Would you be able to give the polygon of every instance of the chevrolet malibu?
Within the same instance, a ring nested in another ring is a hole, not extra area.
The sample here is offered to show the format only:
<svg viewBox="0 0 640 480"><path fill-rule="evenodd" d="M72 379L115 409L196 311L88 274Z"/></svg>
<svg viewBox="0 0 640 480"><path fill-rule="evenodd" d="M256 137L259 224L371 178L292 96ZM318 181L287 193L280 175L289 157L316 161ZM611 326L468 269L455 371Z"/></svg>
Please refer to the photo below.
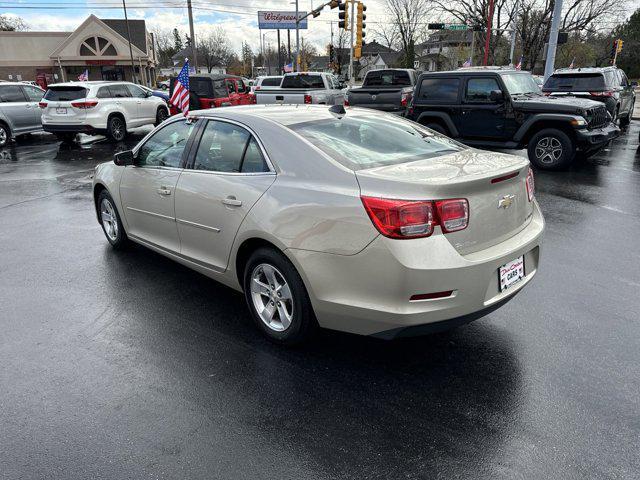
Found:
<svg viewBox="0 0 640 480"><path fill-rule="evenodd" d="M109 243L116 249L134 241L243 293L256 326L272 340L285 344L299 343L320 327L390 339L462 325L489 313L514 297L537 273L544 221L534 196L533 176L526 158L471 149L401 117L365 109L305 105L293 106L252 106L197 111L191 118L173 117L152 131L132 151L119 152L114 161L97 166L93 186L96 214Z"/></svg>

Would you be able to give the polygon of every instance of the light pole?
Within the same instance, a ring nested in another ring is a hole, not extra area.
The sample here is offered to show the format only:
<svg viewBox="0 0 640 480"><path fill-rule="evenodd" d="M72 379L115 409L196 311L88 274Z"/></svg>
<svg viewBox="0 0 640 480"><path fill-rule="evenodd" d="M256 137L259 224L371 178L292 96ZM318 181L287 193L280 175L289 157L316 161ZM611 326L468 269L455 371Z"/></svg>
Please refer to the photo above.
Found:
<svg viewBox="0 0 640 480"><path fill-rule="evenodd" d="M517 29L518 21L518 16L520 0L516 0L514 16L511 36L510 57L510 64L513 65L514 63L514 54L516 38Z"/></svg>
<svg viewBox="0 0 640 480"><path fill-rule="evenodd" d="M296 27L296 66L295 71L297 72L299 71L300 59L300 54L299 31L299 15L298 0L295 0Z"/></svg>
<svg viewBox="0 0 640 480"><path fill-rule="evenodd" d="M562 9L562 0L556 0L555 2L552 20L548 46L545 65L544 80L545 81L553 74L556 52L558 34Z"/></svg>

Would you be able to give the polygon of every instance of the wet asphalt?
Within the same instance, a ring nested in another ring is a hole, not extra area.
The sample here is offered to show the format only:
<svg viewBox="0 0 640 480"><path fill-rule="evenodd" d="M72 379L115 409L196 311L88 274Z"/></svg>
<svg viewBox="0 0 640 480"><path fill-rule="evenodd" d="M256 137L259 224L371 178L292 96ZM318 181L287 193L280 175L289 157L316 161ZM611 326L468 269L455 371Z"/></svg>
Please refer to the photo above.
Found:
<svg viewBox="0 0 640 480"><path fill-rule="evenodd" d="M110 249L97 222L91 201L90 176L96 163L111 159L115 150L134 145L148 130L136 131L121 145L91 140L71 147L58 144L48 135L33 135L0 151L0 479L389 479L438 478L527 479L640 478L640 157L637 122L605 151L562 172L536 172L537 196L547 220L547 229L538 277L516 299L484 319L448 333L390 342L325 331L304 349L284 349L268 343L253 327L241 295L140 246L119 253Z"/></svg>

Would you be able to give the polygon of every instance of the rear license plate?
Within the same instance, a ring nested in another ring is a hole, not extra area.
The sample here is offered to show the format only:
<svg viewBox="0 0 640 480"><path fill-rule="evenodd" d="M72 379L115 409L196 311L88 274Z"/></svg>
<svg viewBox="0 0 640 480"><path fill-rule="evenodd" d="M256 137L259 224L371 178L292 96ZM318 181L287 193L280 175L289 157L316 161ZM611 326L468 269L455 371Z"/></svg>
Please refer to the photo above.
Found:
<svg viewBox="0 0 640 480"><path fill-rule="evenodd" d="M500 267L498 271L500 290L500 292L512 286L520 281L525 276L524 267L524 256L520 256L514 260Z"/></svg>
<svg viewBox="0 0 640 480"><path fill-rule="evenodd" d="M61 107L57 107L56 109L56 113L58 114L62 114L66 115L67 113L67 108Z"/></svg>

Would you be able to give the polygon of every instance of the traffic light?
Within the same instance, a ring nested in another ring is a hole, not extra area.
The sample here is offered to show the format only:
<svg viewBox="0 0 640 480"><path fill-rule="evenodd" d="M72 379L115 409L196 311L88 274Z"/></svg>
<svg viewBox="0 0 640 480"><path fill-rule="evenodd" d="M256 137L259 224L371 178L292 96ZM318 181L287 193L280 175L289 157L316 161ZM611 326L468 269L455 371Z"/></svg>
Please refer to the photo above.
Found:
<svg viewBox="0 0 640 480"><path fill-rule="evenodd" d="M623 48L623 45L624 41L620 39L618 39L617 42L617 50L616 48L617 53L618 53L622 52Z"/></svg>
<svg viewBox="0 0 640 480"><path fill-rule="evenodd" d="M362 2L358 2L357 8L356 21L356 37L354 54L354 58L361 58L361 52L363 41L364 36L365 38L365 31L366 25L364 21L366 18L365 12L367 8Z"/></svg>
<svg viewBox="0 0 640 480"><path fill-rule="evenodd" d="M349 0L346 1L338 5L339 10L339 27L345 30L349 30L348 7Z"/></svg>

